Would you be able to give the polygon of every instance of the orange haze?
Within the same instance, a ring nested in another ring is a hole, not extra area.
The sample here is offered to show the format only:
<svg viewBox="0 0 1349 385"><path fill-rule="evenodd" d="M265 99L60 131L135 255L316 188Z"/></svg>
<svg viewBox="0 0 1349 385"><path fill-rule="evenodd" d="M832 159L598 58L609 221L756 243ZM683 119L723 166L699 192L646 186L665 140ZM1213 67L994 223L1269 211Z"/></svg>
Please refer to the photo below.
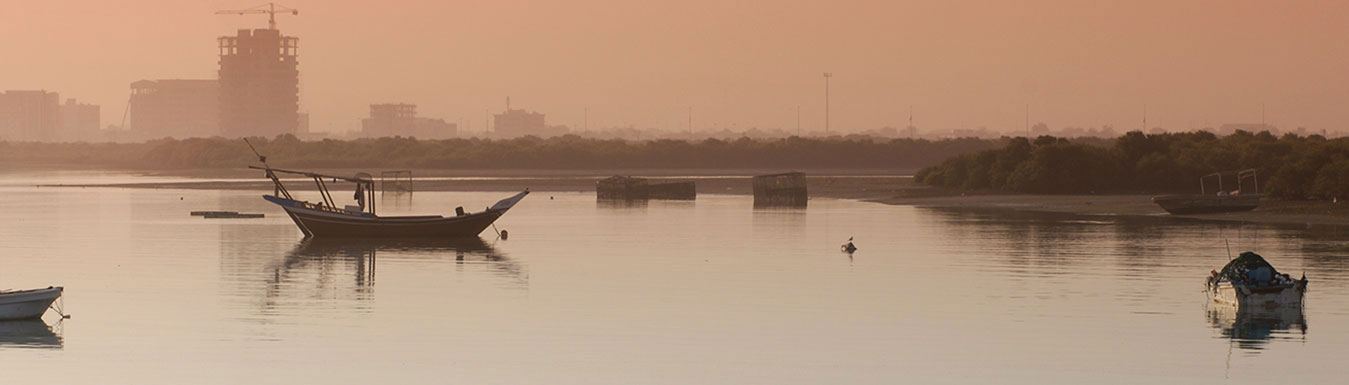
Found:
<svg viewBox="0 0 1349 385"><path fill-rule="evenodd" d="M823 72L832 72L832 127L843 132L906 124L911 104L920 131L983 127L1020 133L1028 104L1032 123L1044 121L1051 127L1112 125L1119 131L1140 128L1145 103L1151 125L1180 130L1234 122L1259 123L1264 103L1268 121L1285 129L1338 130L1346 127L1349 63L1349 2L1187 1L751 1L689 0L660 2L635 0L558 1L417 1L287 0L301 15L278 17L281 32L300 38L301 110L311 113L313 131L355 130L372 102L416 102L422 115L443 118L480 131L487 111L499 112L510 95L514 106L547 113L550 123L579 127L588 107L591 128L628 125L684 130L690 105L696 128L795 128L798 104L806 131L823 126ZM215 77L215 38L242 28L265 27L265 16L214 16L214 10L249 8L262 0L42 1L6 1L0 19L5 59L0 60L0 89L46 89L103 106L103 124L120 123L132 80Z"/></svg>

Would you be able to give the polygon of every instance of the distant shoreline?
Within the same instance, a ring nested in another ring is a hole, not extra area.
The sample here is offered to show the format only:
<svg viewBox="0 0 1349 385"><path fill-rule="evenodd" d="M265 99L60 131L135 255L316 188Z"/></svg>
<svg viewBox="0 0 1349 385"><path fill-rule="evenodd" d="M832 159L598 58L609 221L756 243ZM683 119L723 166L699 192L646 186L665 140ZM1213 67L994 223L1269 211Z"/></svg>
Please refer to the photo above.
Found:
<svg viewBox="0 0 1349 385"><path fill-rule="evenodd" d="M919 185L903 170L807 170L811 197L849 199L892 205L905 205L919 207L982 210L1004 210L1096 216L1127 216L1306 225L1349 225L1349 205L1320 201L1294 201L1263 199L1259 208L1250 212L1195 215L1171 215L1152 202L1152 194L1081 195L964 194ZM415 191L518 191L527 188L537 192L594 192L597 180L613 175L643 176L655 179L696 181L698 194L752 195L750 175L763 174L782 170L727 169L723 170L669 169L662 170L414 170L414 177L435 179L414 181ZM175 176L216 180L106 184L45 184L40 187L84 187L271 191L272 185L255 170L231 169L227 170L186 170L142 172L146 176ZM313 190L312 182L297 180L287 184L293 191ZM322 170L339 175L354 174L354 170Z"/></svg>
<svg viewBox="0 0 1349 385"><path fill-rule="evenodd" d="M536 192L594 192L596 181L615 175L646 177L655 180L682 181L696 181L698 194L752 195L751 176L781 172L788 170L739 169L704 170L700 169L659 169L648 170L414 170L414 177L431 179L414 179L414 192L421 191L519 191L526 188ZM896 169L888 170L870 169L835 170L822 169L818 170L800 170L807 173L811 196L848 199L864 199L890 196L897 193L905 186L912 186L911 170ZM140 172L139 175L152 176L185 177L186 181L76 184L38 184L43 187L178 189L272 191L272 183L262 177L261 171L245 169L223 170L185 170ZM307 191L316 189L311 180L284 181L290 190ZM314 171L335 175L354 175L356 170L331 169ZM377 171L372 173L378 181Z"/></svg>

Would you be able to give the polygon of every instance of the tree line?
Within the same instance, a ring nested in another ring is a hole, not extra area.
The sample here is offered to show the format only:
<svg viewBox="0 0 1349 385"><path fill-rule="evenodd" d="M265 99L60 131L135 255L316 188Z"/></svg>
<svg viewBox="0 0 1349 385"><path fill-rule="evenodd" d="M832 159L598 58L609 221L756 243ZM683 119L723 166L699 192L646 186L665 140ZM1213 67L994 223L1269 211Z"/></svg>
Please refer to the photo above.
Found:
<svg viewBox="0 0 1349 385"><path fill-rule="evenodd" d="M290 134L272 138L248 138L273 166L299 168L516 169L709 169L742 168L793 169L815 168L914 169L935 164L953 155L994 148L1006 143L1005 139L960 138L933 141L922 139L889 139L857 136L824 138L739 139L733 140L709 139L698 141L672 140L631 141L618 139L589 139L571 135L544 139L529 137L505 140L472 139L425 140L406 137L393 137L347 140L302 141ZM79 167L137 169L187 169L240 168L256 163L256 158L242 139L193 138L189 139L162 139L139 143L32 143L0 142L0 164L24 165L43 164L59 167Z"/></svg>
<svg viewBox="0 0 1349 385"><path fill-rule="evenodd" d="M1349 196L1349 138L1327 139L1321 135L1300 136L1292 133L1277 137L1267 131L1255 133L1241 131L1222 137L1206 131L1153 134L1131 131L1117 138L1111 143L1081 143L1050 136L1011 139L1002 147L954 156L937 165L922 169L914 176L917 182L933 186L970 191L1008 192L1052 194L1127 193L1199 193L1201 177L1217 172L1250 169L1257 169L1260 191L1274 197L1290 199L1328 199ZM1229 175L1225 181L1231 187L1235 182L1235 177Z"/></svg>

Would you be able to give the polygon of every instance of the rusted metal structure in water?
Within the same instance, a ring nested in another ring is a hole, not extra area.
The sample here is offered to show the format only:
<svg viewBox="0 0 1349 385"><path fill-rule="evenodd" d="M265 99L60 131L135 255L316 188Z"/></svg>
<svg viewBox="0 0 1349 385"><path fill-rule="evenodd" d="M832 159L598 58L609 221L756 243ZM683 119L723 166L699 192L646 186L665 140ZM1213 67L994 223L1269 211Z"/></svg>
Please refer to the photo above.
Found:
<svg viewBox="0 0 1349 385"><path fill-rule="evenodd" d="M692 182L667 182L651 183L648 179L622 176L614 176L596 182L597 199L604 200L639 200L656 199L679 200L696 200L696 184Z"/></svg>
<svg viewBox="0 0 1349 385"><path fill-rule="evenodd" d="M803 172L788 172L788 173L761 175L753 177L754 206L759 207L777 206L796 207L806 207L808 199L806 176Z"/></svg>

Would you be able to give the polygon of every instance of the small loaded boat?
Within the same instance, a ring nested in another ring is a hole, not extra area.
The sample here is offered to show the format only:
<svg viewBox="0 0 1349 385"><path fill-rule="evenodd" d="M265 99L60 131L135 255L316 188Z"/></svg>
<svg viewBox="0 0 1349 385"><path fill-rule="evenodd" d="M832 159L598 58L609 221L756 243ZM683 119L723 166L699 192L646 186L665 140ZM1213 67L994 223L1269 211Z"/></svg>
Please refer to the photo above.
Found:
<svg viewBox="0 0 1349 385"><path fill-rule="evenodd" d="M481 212L471 213L465 212L462 207L457 208L455 216L428 215L420 216L380 216L376 214L374 181L369 174L360 173L353 177L326 175L312 172L288 170L266 167L249 166L250 168L263 170L275 186L274 194L262 196L265 200L279 205L307 237L475 237L492 224L528 194L527 190L501 200ZM290 174L313 178L324 201L315 203L294 199L276 174ZM324 180L348 182L356 185L354 197L357 205L337 206Z"/></svg>
<svg viewBox="0 0 1349 385"><path fill-rule="evenodd" d="M62 295L63 287L58 286L39 289L11 291L0 291L0 321L35 319L40 318L52 304L56 300Z"/></svg>
<svg viewBox="0 0 1349 385"><path fill-rule="evenodd" d="M1197 195L1167 195L1154 197L1152 201L1171 214L1180 215L1251 211L1259 206L1259 188L1256 170L1249 169L1244 171L1234 172L1223 172L1210 174L1200 178L1201 193ZM1224 176L1231 178L1232 174L1236 176L1237 188L1229 191L1223 187ZM1210 178L1217 179L1217 192L1210 192L1205 182Z"/></svg>
<svg viewBox="0 0 1349 385"><path fill-rule="evenodd" d="M1235 306L1239 308L1274 308L1288 306L1300 307L1305 293L1308 281L1304 274L1300 279L1293 279L1287 274L1281 274L1261 256L1253 252L1244 252L1221 269L1212 271L1207 283L1207 293L1214 302Z"/></svg>

